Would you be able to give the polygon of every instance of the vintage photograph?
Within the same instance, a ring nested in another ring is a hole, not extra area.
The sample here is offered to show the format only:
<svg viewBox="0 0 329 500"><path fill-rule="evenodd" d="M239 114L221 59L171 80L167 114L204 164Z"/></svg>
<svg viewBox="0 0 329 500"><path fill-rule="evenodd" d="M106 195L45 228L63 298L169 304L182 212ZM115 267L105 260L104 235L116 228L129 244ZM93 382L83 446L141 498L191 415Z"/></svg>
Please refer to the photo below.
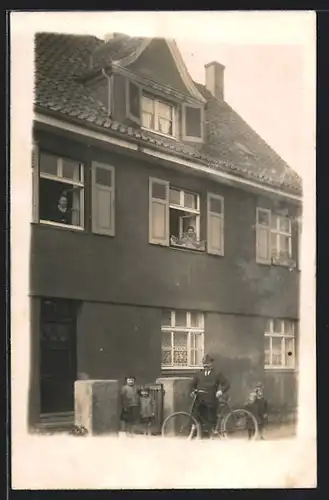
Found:
<svg viewBox="0 0 329 500"><path fill-rule="evenodd" d="M15 347L18 337L16 323L12 320L13 398L18 395L13 385L23 379L24 396L13 410L12 423L22 423L37 459L43 461L49 441L82 453L95 441L100 448L109 438L118 451L142 446L141 459L151 451L178 447L185 456L208 446L216 457L224 450L260 450L270 456L270 445L292 450L287 443L298 442L298 423L303 419L314 449L300 471L315 469L315 345L311 295L307 329L303 327L301 311L304 265L309 255L310 277L314 275L313 249L305 250L314 237L302 234L312 225L312 182L304 174L305 163L312 157L315 138L305 124L307 48L304 40L285 39L285 27L292 37L298 12L289 20L290 13L283 14L281 40L276 29L275 13L260 13L278 38L272 41L261 29L256 38L244 41L242 25L251 36L255 13L197 13L104 13L12 13L12 21L12 90L13 111L25 109L29 118L12 137L19 151L12 153L12 175L20 187L12 190L12 203L26 220L26 244L12 244L19 265L22 253L26 266L14 271L27 289L18 291L17 300L27 294L22 310L13 296L12 315L25 322L23 346ZM159 478L136 484L148 488L166 488ZM169 488L191 486L190 480L167 482ZM24 94L24 72L29 57L30 70ZM299 487L298 476L281 487ZM24 449L22 433L12 451ZM17 461L16 478L22 470L23 457ZM302 410L303 393L311 417ZM104 488L107 484L104 477L93 487ZM88 488L81 478L73 487ZM33 471L35 488L43 486ZM302 380L313 380L302 392ZM310 28L310 50L315 50ZM223 487L225 478L218 478L218 487ZM315 19L306 17L311 29ZM49 471L55 467L47 457ZM308 341L302 348L303 334ZM192 16L189 25L184 16Z"/></svg>

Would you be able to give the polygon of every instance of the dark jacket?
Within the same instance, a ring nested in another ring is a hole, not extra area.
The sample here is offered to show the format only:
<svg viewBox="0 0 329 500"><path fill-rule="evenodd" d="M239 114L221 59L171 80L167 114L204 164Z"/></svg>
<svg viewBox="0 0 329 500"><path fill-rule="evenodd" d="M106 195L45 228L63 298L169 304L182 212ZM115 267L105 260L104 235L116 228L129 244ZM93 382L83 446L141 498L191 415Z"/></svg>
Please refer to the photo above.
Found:
<svg viewBox="0 0 329 500"><path fill-rule="evenodd" d="M198 397L199 401L201 401L207 404L216 404L216 392L221 389L224 395L230 389L230 384L224 375L220 372L216 371L212 368L209 375L205 375L205 370L200 371L194 378L192 385L192 390L198 389L206 391L206 393L200 393Z"/></svg>
<svg viewBox="0 0 329 500"><path fill-rule="evenodd" d="M64 212L63 212L56 206L53 211L51 218L51 222L56 222L64 224L72 224L72 210L68 209Z"/></svg>
<svg viewBox="0 0 329 500"><path fill-rule="evenodd" d="M126 409L135 406L139 406L139 397L137 387L135 386L124 385L121 390L121 404L123 409Z"/></svg>

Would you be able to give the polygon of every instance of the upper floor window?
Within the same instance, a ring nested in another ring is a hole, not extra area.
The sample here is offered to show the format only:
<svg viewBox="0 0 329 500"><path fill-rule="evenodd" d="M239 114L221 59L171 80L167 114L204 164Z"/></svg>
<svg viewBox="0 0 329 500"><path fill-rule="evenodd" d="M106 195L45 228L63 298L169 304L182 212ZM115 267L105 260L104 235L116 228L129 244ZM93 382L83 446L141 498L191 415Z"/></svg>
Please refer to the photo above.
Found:
<svg viewBox="0 0 329 500"><path fill-rule="evenodd" d="M196 368L201 366L204 349L204 317L202 313L193 311L190 312L182 311L164 310L161 329L162 333L162 368Z"/></svg>
<svg viewBox="0 0 329 500"><path fill-rule="evenodd" d="M170 245L175 246L180 246L188 248L204 250L205 246L204 242L200 242L200 199L198 194L193 193L172 187L170 187L169 198L169 217Z"/></svg>
<svg viewBox="0 0 329 500"><path fill-rule="evenodd" d="M264 263L290 266L294 265L292 257L292 229L291 218L282 215L276 214L267 209L257 208L256 235L256 260L260 263Z"/></svg>
<svg viewBox="0 0 329 500"><path fill-rule="evenodd" d="M84 228L84 166L78 161L57 156L41 151L39 155L38 167L35 171L35 186L38 196L36 211L37 218L40 222L66 226L71 226L80 229Z"/></svg>
<svg viewBox="0 0 329 500"><path fill-rule="evenodd" d="M146 128L162 134L173 136L175 135L175 110L173 105L164 102L160 100L143 95L142 98L142 126Z"/></svg>
<svg viewBox="0 0 329 500"><path fill-rule="evenodd" d="M118 121L127 120L127 124L137 125L143 127L148 130L170 137L178 137L185 142L204 143L204 104L199 102L186 102L186 98L181 96L181 102L179 102L180 97L176 96L177 101L171 102L165 93L163 98L153 94L148 89L144 91L143 86L138 83L120 75L114 75L114 85L113 90L116 97L113 107L114 117L118 111ZM123 107L125 110L125 116L121 115ZM125 85L126 91L122 92Z"/></svg>
<svg viewBox="0 0 329 500"><path fill-rule="evenodd" d="M168 246L182 247L202 251L207 250L208 253L219 255L224 255L224 200L222 196L212 193L207 193L207 222L206 227L201 227L201 218L200 195L187 190L180 189L169 184L169 182L160 179L150 178L149 183L149 239L150 243ZM206 241L201 239L201 231L207 235Z"/></svg>
<svg viewBox="0 0 329 500"><path fill-rule="evenodd" d="M293 321L289 320L276 319L270 319L267 323L265 334L265 368L282 368L291 369L295 368L296 359L295 352L295 325Z"/></svg>
<svg viewBox="0 0 329 500"><path fill-rule="evenodd" d="M79 230L84 229L84 197L85 191L89 186L91 193L91 229L93 233L114 236L115 232L115 168L110 165L92 161L90 183L86 186L85 181L86 174L85 167L81 162L41 151L35 143L33 150L32 158L33 184L33 208L32 221Z"/></svg>

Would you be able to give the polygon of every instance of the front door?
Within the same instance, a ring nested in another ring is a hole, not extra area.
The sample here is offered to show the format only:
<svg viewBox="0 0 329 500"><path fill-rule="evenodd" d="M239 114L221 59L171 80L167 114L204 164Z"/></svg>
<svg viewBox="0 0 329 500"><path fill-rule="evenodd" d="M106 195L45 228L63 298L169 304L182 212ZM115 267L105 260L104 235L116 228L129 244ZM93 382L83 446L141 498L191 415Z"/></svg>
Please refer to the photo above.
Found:
<svg viewBox="0 0 329 500"><path fill-rule="evenodd" d="M73 412L74 408L74 383L77 378L77 365L76 354L77 350L76 335L77 305L75 301L71 301L59 299L41 299L40 324L40 398L41 414Z"/></svg>

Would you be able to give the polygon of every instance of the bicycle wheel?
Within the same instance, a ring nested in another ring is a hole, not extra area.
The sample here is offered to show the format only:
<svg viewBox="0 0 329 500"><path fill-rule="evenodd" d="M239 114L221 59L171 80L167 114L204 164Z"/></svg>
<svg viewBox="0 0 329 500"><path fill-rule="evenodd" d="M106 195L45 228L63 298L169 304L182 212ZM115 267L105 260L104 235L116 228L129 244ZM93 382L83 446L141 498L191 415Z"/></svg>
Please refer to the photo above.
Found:
<svg viewBox="0 0 329 500"><path fill-rule="evenodd" d="M223 418L222 425L222 435L227 438L234 439L247 439L252 440L257 438L258 434L258 424L256 419L254 415L249 411L245 409L236 409L231 411Z"/></svg>
<svg viewBox="0 0 329 500"><path fill-rule="evenodd" d="M161 433L163 437L178 437L188 439L197 438L201 438L201 430L199 424L194 417L187 413L183 412L175 412L167 417L164 421L162 426Z"/></svg>

